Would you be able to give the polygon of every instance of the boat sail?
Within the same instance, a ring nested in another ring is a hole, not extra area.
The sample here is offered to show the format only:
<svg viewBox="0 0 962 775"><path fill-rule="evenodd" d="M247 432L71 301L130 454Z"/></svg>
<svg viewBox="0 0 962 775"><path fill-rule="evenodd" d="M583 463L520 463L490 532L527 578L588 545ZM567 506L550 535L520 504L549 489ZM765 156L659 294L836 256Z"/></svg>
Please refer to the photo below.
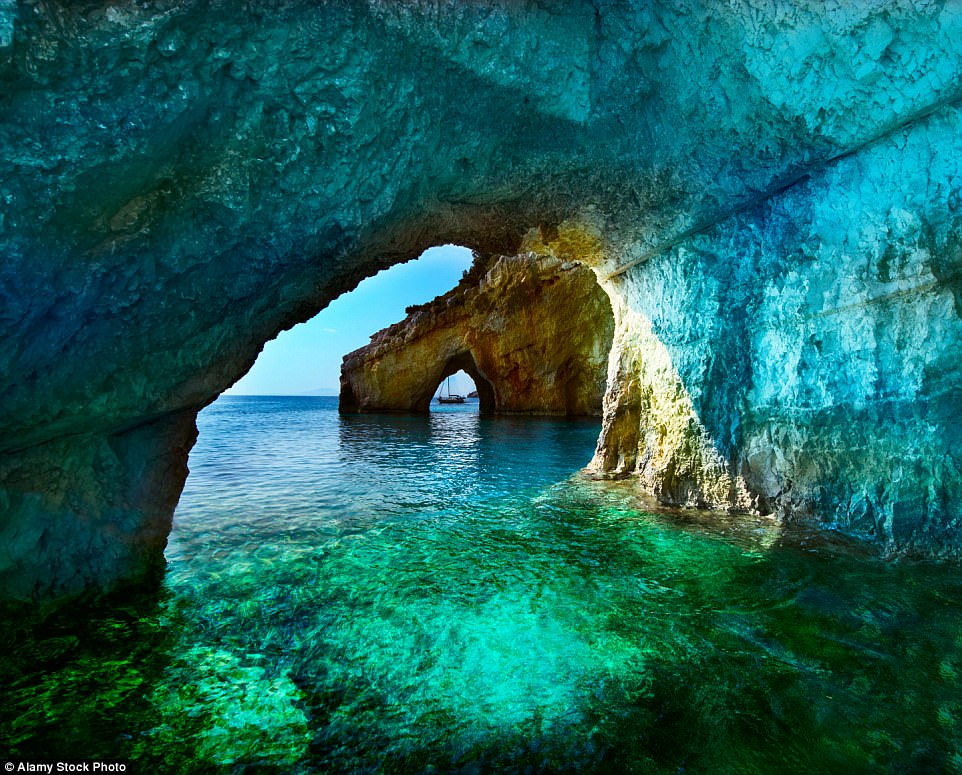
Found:
<svg viewBox="0 0 962 775"><path fill-rule="evenodd" d="M461 404L465 403L465 398L458 394L452 394L450 390L450 376L446 380L447 394L445 396L443 390L437 395L437 401L442 404Z"/></svg>

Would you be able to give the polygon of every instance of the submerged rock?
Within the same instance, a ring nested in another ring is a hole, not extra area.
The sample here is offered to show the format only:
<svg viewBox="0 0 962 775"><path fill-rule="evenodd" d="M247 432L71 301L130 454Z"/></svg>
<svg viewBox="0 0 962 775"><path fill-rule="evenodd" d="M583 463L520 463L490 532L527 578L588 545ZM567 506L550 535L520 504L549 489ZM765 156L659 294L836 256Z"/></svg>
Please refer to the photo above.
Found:
<svg viewBox="0 0 962 775"><path fill-rule="evenodd" d="M556 259L525 255L497 257L489 263L479 259L455 289L412 311L406 319L373 335L371 343L345 356L341 372L340 411L426 411L441 380L463 368L475 381L481 412L571 415L600 415L613 328L611 306L590 268Z"/></svg>
<svg viewBox="0 0 962 775"><path fill-rule="evenodd" d="M237 9L198 0L163 0L149 4L0 3L0 535L0 595L41 597L112 586L162 564L163 536L185 468L192 416L248 370L265 341L314 313L365 276L447 241L490 253L529 251L591 266L612 298L616 329L603 432L593 466L605 472L633 474L667 501L741 507L814 517L906 550L962 555L960 413L962 309L962 16L951 3L690 3L572 2L551 13L535 3L288 2Z"/></svg>

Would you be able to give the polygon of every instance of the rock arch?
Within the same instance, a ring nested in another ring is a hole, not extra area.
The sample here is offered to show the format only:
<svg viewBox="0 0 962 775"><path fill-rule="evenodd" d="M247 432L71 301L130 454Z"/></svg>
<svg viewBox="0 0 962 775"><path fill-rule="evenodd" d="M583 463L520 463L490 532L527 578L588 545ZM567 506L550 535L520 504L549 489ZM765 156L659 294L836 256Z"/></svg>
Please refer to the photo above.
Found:
<svg viewBox="0 0 962 775"><path fill-rule="evenodd" d="M479 412L485 414L496 413L498 404L494 386L478 367L473 354L465 349L452 353L426 354L418 347L418 354L429 359L420 361L412 368L403 356L399 359L387 357L388 363L384 366L365 363L360 355L350 354L348 364L342 370L339 409L342 413L359 412L400 412L427 413L439 385L448 377L462 370L474 380L479 400ZM363 372L372 366L376 374Z"/></svg>
<svg viewBox="0 0 962 775"><path fill-rule="evenodd" d="M427 304L413 309L406 319L373 335L371 344L344 356L341 373L341 411L427 411L436 386L446 377L462 369L473 378L478 388L481 412L569 415L600 415L614 324L609 300L589 268L555 258L526 255L479 258L456 288Z"/></svg>
<svg viewBox="0 0 962 775"><path fill-rule="evenodd" d="M438 386L448 377L462 371L468 374L474 382L479 401L479 412L483 414L490 414L496 412L497 400L495 388L489 380L479 369L471 352L466 350L449 359L442 370L428 398L429 403Z"/></svg>
<svg viewBox="0 0 962 775"><path fill-rule="evenodd" d="M161 550L183 479L197 412L248 369L265 341L310 316L362 278L444 241L504 255L527 251L592 265L612 299L617 328L596 468L633 476L668 500L755 508L823 519L902 551L962 556L962 442L960 438L962 223L962 19L950 4L730 4L571 2L555 14L530 1L452 4L297 1L225 15L221 4L185 0L135 5L5 3L0 10L0 202L0 593L21 598L64 596L142 578L164 565Z"/></svg>

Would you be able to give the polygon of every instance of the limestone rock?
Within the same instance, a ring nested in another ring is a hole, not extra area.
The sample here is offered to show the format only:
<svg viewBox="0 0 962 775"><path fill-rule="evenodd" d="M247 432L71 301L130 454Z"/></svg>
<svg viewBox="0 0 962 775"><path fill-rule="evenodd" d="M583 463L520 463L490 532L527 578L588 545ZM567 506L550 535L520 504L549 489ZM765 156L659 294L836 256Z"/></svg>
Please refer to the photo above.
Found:
<svg viewBox="0 0 962 775"><path fill-rule="evenodd" d="M960 292L962 16L954 3L692 2L575 1L554 6L522 0L463 3L297 0L240 6L203 0L119 4L18 1L0 3L0 467L4 473L0 532L18 537L0 575L43 574L48 542L69 542L77 520L129 558L107 565L83 551L65 551L56 577L84 579L76 585L24 577L2 592L106 587L141 573L146 554L135 546L137 513L126 496L139 475L72 448L83 438L99 449L130 433L159 470L184 471L183 438L161 455L166 418L192 415L248 370L265 340L309 317L368 274L448 241L491 253L515 253L534 228L541 253L591 265L604 279L619 326L598 467L632 472L672 501L739 504L811 516L876 537L895 549L961 555L958 446ZM100 517L110 512L127 514L109 529Z"/></svg>
<svg viewBox="0 0 962 775"><path fill-rule="evenodd" d="M119 434L86 434L35 447L0 459L0 558L0 587L6 597L24 600L68 597L103 588L103 579L123 579L128 582L149 581L164 571L163 551L171 528L172 514L187 475L186 457L197 436L193 413L187 412L165 417L141 427Z"/></svg>
<svg viewBox="0 0 962 775"><path fill-rule="evenodd" d="M962 349L962 221L957 183L962 180L962 112L953 107L870 145L803 182L690 237L629 271L609 277L617 323L603 431L592 467L600 471L635 473L666 502L754 509L816 520L877 540L892 551L959 556L962 539L962 384L958 354Z"/></svg>
<svg viewBox="0 0 962 775"><path fill-rule="evenodd" d="M375 334L370 344L345 356L341 374L340 411L427 411L434 392L443 379L463 368L476 381L481 412L575 415L600 415L613 328L611 306L590 268L553 258L522 255L498 257L488 263L479 259L456 289L415 310L403 321Z"/></svg>

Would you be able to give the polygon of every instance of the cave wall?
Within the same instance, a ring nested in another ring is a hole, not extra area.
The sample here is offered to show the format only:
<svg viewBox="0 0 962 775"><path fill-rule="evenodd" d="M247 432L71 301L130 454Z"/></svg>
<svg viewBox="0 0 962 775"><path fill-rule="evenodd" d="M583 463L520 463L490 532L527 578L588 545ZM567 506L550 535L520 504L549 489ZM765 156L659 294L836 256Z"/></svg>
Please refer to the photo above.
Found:
<svg viewBox="0 0 962 775"><path fill-rule="evenodd" d="M129 495L160 470L175 492L186 463L188 431L175 442L161 429L184 423L249 368L263 344L374 272L445 241L504 255L529 250L585 263L604 277L618 324L605 432L595 463L609 472L631 472L669 499L819 514L898 546L957 554L957 446L951 431L958 406L956 200L962 185L950 165L960 134L954 116L962 95L962 13L955 3L927 2L571 2L559 7L519 0L473 3L278 0L254 4L182 0L135 4L21 1L0 3L0 530L14 539L0 561L0 594L42 596L109 587L158 565L161 541L127 539L169 521L172 495L143 508ZM128 439L148 468L107 462L116 439ZM78 524L119 553L117 562L100 562ZM877 428L892 423L910 439L900 443ZM46 569L53 542L59 569Z"/></svg>
<svg viewBox="0 0 962 775"><path fill-rule="evenodd" d="M593 466L600 471L635 473L666 502L744 508L812 518L879 541L891 550L958 556L962 531L962 382L959 378L962 347L962 109L950 106L813 174L809 179L609 279L612 295L621 299L605 423Z"/></svg>
<svg viewBox="0 0 962 775"><path fill-rule="evenodd" d="M71 597L107 587L105 580L133 583L157 581L165 567L163 553L171 527L172 515L187 476L187 455L196 438L195 413L182 411L119 434L80 434L0 458L0 588L5 599L30 600Z"/></svg>
<svg viewBox="0 0 962 775"><path fill-rule="evenodd" d="M614 325L608 297L598 284L592 269L553 258L524 254L477 261L457 288L413 310L406 319L373 335L370 344L344 356L341 372L340 411L428 411L432 396L443 379L463 368L474 380L481 395L481 412L568 415L600 415Z"/></svg>

